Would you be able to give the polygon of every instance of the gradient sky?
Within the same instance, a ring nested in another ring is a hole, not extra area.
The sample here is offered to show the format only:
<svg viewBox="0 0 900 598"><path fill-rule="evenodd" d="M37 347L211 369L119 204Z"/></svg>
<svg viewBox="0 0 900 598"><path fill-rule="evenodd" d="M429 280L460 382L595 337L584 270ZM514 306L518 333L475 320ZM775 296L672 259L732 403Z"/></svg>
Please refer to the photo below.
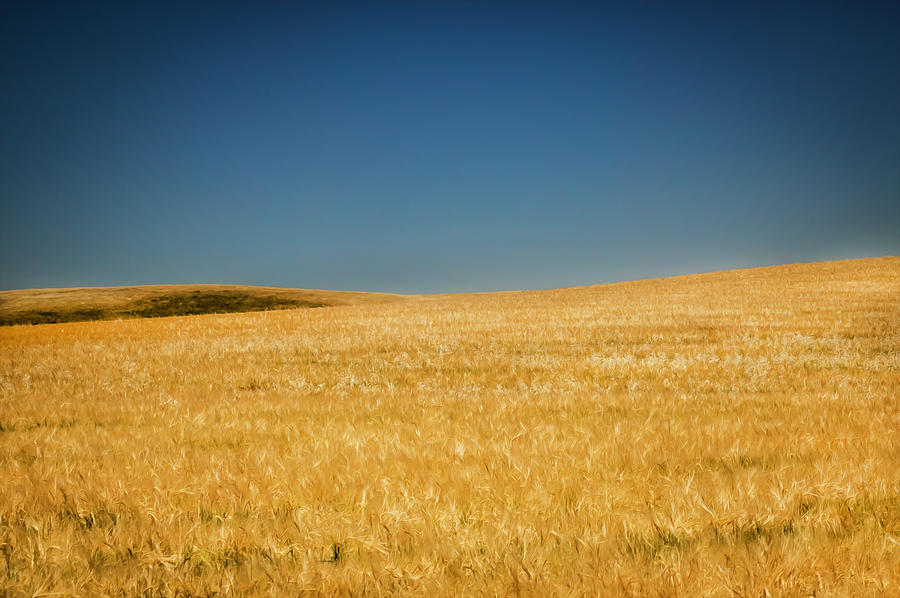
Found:
<svg viewBox="0 0 900 598"><path fill-rule="evenodd" d="M900 2L582 3L536 2L285 3L35 2L0 7L0 288L208 282L407 292L435 292L556 287L770 264L900 254Z"/></svg>

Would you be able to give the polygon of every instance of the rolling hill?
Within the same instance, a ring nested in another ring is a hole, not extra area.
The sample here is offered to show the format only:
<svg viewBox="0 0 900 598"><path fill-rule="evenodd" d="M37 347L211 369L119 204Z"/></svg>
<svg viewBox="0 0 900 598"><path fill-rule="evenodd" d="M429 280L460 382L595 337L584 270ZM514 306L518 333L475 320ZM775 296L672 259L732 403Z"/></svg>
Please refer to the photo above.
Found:
<svg viewBox="0 0 900 598"><path fill-rule="evenodd" d="M0 291L0 325L35 324L151 317L157 317L321 307L406 300L404 296L393 294L230 285L155 285L116 287L94 287Z"/></svg>

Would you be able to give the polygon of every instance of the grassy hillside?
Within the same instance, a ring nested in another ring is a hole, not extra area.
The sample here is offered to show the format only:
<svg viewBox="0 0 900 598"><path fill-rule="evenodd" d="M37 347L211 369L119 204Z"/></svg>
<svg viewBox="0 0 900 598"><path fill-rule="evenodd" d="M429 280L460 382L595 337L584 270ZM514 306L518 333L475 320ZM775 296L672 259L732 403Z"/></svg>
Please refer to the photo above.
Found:
<svg viewBox="0 0 900 598"><path fill-rule="evenodd" d="M886 596L900 593L900 259L884 258L746 270L553 291L470 295L200 318L140 319L0 328L0 595L295 596L301 595L434 596Z"/></svg>
<svg viewBox="0 0 900 598"><path fill-rule="evenodd" d="M227 285L153 285L147 286L0 291L0 325L53 323L149 317L156 317L289 309L403 300L403 296L379 293L364 293Z"/></svg>

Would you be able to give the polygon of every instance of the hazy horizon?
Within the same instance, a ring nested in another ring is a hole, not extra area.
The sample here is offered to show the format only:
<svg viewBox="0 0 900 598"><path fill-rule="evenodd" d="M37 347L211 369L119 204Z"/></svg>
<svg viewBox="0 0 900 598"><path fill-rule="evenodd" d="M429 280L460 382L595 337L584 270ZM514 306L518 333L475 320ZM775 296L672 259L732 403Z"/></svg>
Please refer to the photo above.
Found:
<svg viewBox="0 0 900 598"><path fill-rule="evenodd" d="M666 4L377 3L277 4L200 3L127 5L105 2L67 5L32 3L6 6L0 24L0 124L0 289L211 283L319 289L425 293L555 288L740 268L900 254L900 6L896 3Z"/></svg>

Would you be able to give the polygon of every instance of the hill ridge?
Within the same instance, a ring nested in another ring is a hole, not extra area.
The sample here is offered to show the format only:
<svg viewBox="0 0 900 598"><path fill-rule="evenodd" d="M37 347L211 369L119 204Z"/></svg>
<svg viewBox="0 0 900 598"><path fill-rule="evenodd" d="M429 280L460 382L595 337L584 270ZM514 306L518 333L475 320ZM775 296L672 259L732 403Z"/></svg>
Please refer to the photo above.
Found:
<svg viewBox="0 0 900 598"><path fill-rule="evenodd" d="M666 284L687 279L708 280L718 278L734 278L735 282L762 279L779 273L797 276L807 273L816 276L846 271L848 264L863 268L894 262L900 264L900 256L878 257L796 263L733 269L548 289L429 294L403 294L351 291L340 291L210 283L190 284L136 285L104 287L73 287L30 289L0 291L0 325L38 324L148 317L158 317L325 307L492 295L503 296L527 293L552 293L595 290L642 284Z"/></svg>

